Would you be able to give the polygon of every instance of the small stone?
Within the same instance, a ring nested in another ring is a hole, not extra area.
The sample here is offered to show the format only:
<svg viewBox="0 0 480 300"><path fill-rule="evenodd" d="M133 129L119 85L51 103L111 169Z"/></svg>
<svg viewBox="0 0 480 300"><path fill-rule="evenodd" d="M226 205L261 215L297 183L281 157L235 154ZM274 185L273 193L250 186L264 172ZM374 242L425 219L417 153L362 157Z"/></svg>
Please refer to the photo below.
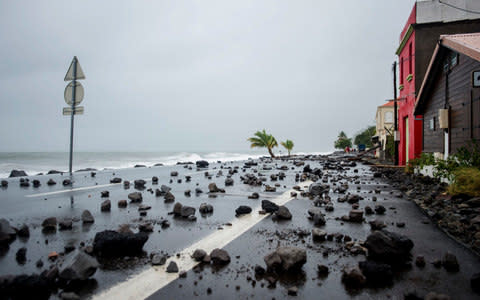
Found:
<svg viewBox="0 0 480 300"><path fill-rule="evenodd" d="M89 223L94 223L94 218L92 214L91 214L89 210L85 210L82 212L81 219L84 224Z"/></svg>
<svg viewBox="0 0 480 300"><path fill-rule="evenodd" d="M166 262L166 257L164 255L156 254L152 257L151 262L151 264L155 266L160 265L164 265Z"/></svg>
<svg viewBox="0 0 480 300"><path fill-rule="evenodd" d="M177 264L173 261L170 261L169 265L167 267L166 272L169 273L177 273L179 271L178 268Z"/></svg>
<svg viewBox="0 0 480 300"><path fill-rule="evenodd" d="M416 258L415 263L417 267L421 268L425 267L426 264L424 256L420 255L419 254Z"/></svg>
<svg viewBox="0 0 480 300"><path fill-rule="evenodd" d="M101 211L104 212L110 212L111 208L111 202L110 200L106 200L101 203Z"/></svg>
<svg viewBox="0 0 480 300"><path fill-rule="evenodd" d="M126 208L127 206L127 200L119 200L118 203L118 207L121 208Z"/></svg>
<svg viewBox="0 0 480 300"><path fill-rule="evenodd" d="M450 272L455 272L459 271L459 265L457 259L455 255L449 252L447 252L444 257L442 261L442 264L445 269Z"/></svg>
<svg viewBox="0 0 480 300"><path fill-rule="evenodd" d="M192 255L192 258L196 261L202 261L203 259L207 254L204 250L200 249L196 249Z"/></svg>

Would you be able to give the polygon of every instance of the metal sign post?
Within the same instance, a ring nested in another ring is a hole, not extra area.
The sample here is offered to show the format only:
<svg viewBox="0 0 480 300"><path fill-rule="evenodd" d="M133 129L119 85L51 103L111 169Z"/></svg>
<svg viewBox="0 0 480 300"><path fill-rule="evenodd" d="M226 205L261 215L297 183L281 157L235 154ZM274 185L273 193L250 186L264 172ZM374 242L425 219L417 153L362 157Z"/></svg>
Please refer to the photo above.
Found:
<svg viewBox="0 0 480 300"><path fill-rule="evenodd" d="M84 95L84 90L82 85L77 80L86 78L79 64L77 57L75 56L73 59L71 64L64 79L64 81L72 80L65 89L64 96L65 101L70 107L63 108L63 115L71 115L70 142L69 165L69 173L72 177L73 146L74 122L74 115L79 114L83 114L84 110L84 107L76 107L83 99Z"/></svg>

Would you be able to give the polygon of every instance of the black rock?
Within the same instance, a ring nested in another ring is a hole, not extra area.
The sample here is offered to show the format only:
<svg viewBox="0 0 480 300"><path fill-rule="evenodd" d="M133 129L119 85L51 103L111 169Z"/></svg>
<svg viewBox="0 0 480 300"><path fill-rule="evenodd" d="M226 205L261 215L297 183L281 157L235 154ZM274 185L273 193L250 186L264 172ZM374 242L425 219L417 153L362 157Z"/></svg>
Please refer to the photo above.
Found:
<svg viewBox="0 0 480 300"><path fill-rule="evenodd" d="M442 264L445 269L449 272L455 272L459 271L459 265L457 259L455 255L449 252L447 252L444 257L442 261Z"/></svg>
<svg viewBox="0 0 480 300"><path fill-rule="evenodd" d="M1 183L1 187L5 188L8 187L8 181L4 180L2 180Z"/></svg>
<svg viewBox="0 0 480 300"><path fill-rule="evenodd" d="M93 244L93 249L96 254L103 257L111 257L130 256L142 254L143 246L148 239L148 234L141 232L135 234L133 233L124 232L120 233L115 231L107 230L100 232L96 233Z"/></svg>
<svg viewBox="0 0 480 300"><path fill-rule="evenodd" d="M177 265L176 262L172 261L171 260L168 266L167 265L166 272L169 273L177 273L179 270Z"/></svg>
<svg viewBox="0 0 480 300"><path fill-rule="evenodd" d="M77 250L67 256L59 271L59 277L66 280L85 280L92 276L96 271L99 266L97 260L89 255L82 251Z"/></svg>
<svg viewBox="0 0 480 300"><path fill-rule="evenodd" d="M283 206L280 206L278 210L275 213L275 214L279 219L290 220L292 219L292 215L287 207Z"/></svg>
<svg viewBox="0 0 480 300"><path fill-rule="evenodd" d="M359 263L359 267L366 278L368 283L375 286L384 286L392 283L393 279L393 273L391 265L376 262L372 261L363 261Z"/></svg>
<svg viewBox="0 0 480 300"><path fill-rule="evenodd" d="M121 183L122 181L122 179L117 177L116 177L112 179L111 178L110 183Z"/></svg>
<svg viewBox="0 0 480 300"><path fill-rule="evenodd" d="M266 271L265 268L261 267L263 266L257 265L256 265L254 270L256 275L260 276L264 275Z"/></svg>
<svg viewBox="0 0 480 300"><path fill-rule="evenodd" d="M12 170L9 176L10 178L13 177L21 177L28 176L25 171L21 170Z"/></svg>
<svg viewBox="0 0 480 300"><path fill-rule="evenodd" d="M41 184L39 180L35 179L31 182L33 183L33 187L39 187Z"/></svg>
<svg viewBox="0 0 480 300"><path fill-rule="evenodd" d="M50 179L47 181L47 185L52 186L52 185L56 185L56 182L52 179Z"/></svg>
<svg viewBox="0 0 480 300"><path fill-rule="evenodd" d="M64 186L68 186L72 185L72 184L71 180L67 179L65 179L65 181L64 179L62 183L63 185Z"/></svg>
<svg viewBox="0 0 480 300"><path fill-rule="evenodd" d="M19 237L28 238L30 236L29 227L25 224L23 224L20 228L19 230L18 228L17 234Z"/></svg>
<svg viewBox="0 0 480 300"><path fill-rule="evenodd" d="M142 179L138 179L140 180L134 180L134 188L139 189L144 189L145 187L146 181Z"/></svg>
<svg viewBox="0 0 480 300"><path fill-rule="evenodd" d="M102 191L101 194L101 198L108 198L109 196L109 191Z"/></svg>
<svg viewBox="0 0 480 300"><path fill-rule="evenodd" d="M378 260L392 264L401 263L410 258L410 251L414 245L412 241L408 237L395 233L384 230L379 231L375 231L367 237L365 243L365 247L369 250L368 254L370 258Z"/></svg>
<svg viewBox="0 0 480 300"><path fill-rule="evenodd" d="M247 197L250 199L259 199L259 194L255 192L254 192L249 196Z"/></svg>
<svg viewBox="0 0 480 300"><path fill-rule="evenodd" d="M248 214L252 212L252 208L248 206L239 206L235 211L236 215Z"/></svg>
<svg viewBox="0 0 480 300"><path fill-rule="evenodd" d="M277 211L279 208L280 207L276 204L268 200L262 200L262 208L265 212L269 213L273 213Z"/></svg>
<svg viewBox="0 0 480 300"><path fill-rule="evenodd" d="M222 249L216 248L210 253L210 258L213 264L216 265L224 265L229 263L230 261L231 260L229 255L228 252Z"/></svg>
<svg viewBox="0 0 480 300"><path fill-rule="evenodd" d="M199 168L208 168L209 164L208 162L204 160L201 160L196 162L196 167Z"/></svg>
<svg viewBox="0 0 480 300"><path fill-rule="evenodd" d="M23 265L26 263L26 256L27 248L23 247L16 252L16 260L18 264Z"/></svg>
<svg viewBox="0 0 480 300"><path fill-rule="evenodd" d="M138 203L142 202L143 198L141 193L139 192L133 192L128 195L128 197L131 201L133 203Z"/></svg>

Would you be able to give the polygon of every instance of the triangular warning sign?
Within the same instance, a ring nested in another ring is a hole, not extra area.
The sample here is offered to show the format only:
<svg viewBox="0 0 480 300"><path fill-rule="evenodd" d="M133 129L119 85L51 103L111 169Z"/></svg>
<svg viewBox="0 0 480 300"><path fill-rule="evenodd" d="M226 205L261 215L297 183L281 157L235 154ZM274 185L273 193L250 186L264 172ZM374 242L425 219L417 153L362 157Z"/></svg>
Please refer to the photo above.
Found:
<svg viewBox="0 0 480 300"><path fill-rule="evenodd" d="M70 66L65 76L64 81L69 81L74 80L74 66L76 63L76 80L85 79L85 76L81 67L76 56L75 56L72 61Z"/></svg>

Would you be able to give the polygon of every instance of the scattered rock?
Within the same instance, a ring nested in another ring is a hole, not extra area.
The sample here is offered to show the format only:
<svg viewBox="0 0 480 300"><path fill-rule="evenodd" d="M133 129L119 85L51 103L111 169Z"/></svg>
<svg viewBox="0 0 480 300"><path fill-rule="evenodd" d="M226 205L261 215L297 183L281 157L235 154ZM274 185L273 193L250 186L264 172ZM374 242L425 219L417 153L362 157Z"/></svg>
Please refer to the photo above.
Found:
<svg viewBox="0 0 480 300"><path fill-rule="evenodd" d="M164 202L169 203L174 202L175 200L175 196L169 191L165 194L164 198Z"/></svg>
<svg viewBox="0 0 480 300"><path fill-rule="evenodd" d="M128 197L132 203L139 203L143 201L143 198L141 193L139 192L133 192L129 194L128 193Z"/></svg>
<svg viewBox="0 0 480 300"><path fill-rule="evenodd" d="M200 249L196 249L192 255L192 258L196 261L202 261L207 254L204 250Z"/></svg>
<svg viewBox="0 0 480 300"><path fill-rule="evenodd" d="M100 232L96 233L93 244L94 251L97 255L105 257L111 257L128 256L137 255L141 253L144 245L148 239L148 234L140 232L135 234L131 233L120 233L115 231L107 230Z"/></svg>
<svg viewBox="0 0 480 300"><path fill-rule="evenodd" d="M23 247L16 252L16 260L18 264L23 265L26 263L26 256L27 248Z"/></svg>
<svg viewBox="0 0 480 300"><path fill-rule="evenodd" d="M447 252L444 256L442 263L443 267L449 272L455 272L459 271L459 266L458 261L455 255L449 252Z"/></svg>
<svg viewBox="0 0 480 300"><path fill-rule="evenodd" d="M25 224L24 224L18 229L17 234L18 236L24 238L28 238L30 235L29 227Z"/></svg>
<svg viewBox="0 0 480 300"><path fill-rule="evenodd" d="M42 222L42 226L44 230L56 230L57 223L57 219L54 217L49 217Z"/></svg>
<svg viewBox="0 0 480 300"><path fill-rule="evenodd" d="M21 170L12 170L9 176L10 178L15 177L24 177L28 176L25 171Z"/></svg>
<svg viewBox="0 0 480 300"><path fill-rule="evenodd" d="M156 266L160 265L164 265L166 263L166 259L167 259L165 255L158 254L154 254L152 257L151 262L152 265Z"/></svg>
<svg viewBox="0 0 480 300"><path fill-rule="evenodd" d="M96 271L99 265L96 259L88 255L82 251L75 250L77 251L73 252L66 257L59 271L60 278L68 280L85 280L92 276Z"/></svg>
<svg viewBox="0 0 480 300"><path fill-rule="evenodd" d="M213 264L216 265L224 265L229 263L230 261L231 260L229 255L228 252L222 249L216 248L210 253L210 258Z"/></svg>
<svg viewBox="0 0 480 300"><path fill-rule="evenodd" d="M275 214L279 219L290 220L292 219L292 215L287 207L283 206L279 206L278 210L275 213Z"/></svg>
<svg viewBox="0 0 480 300"><path fill-rule="evenodd" d="M225 186L233 186L234 184L234 180L231 178L226 178L225 181Z"/></svg>
<svg viewBox="0 0 480 300"><path fill-rule="evenodd" d="M307 250L295 247L286 246L284 247L279 247L273 252L264 257L264 260L267 266L267 269L272 270L280 268L281 269L287 271L300 268L306 263L307 259L306 251Z"/></svg>
<svg viewBox="0 0 480 300"><path fill-rule="evenodd" d="M351 210L349 213L349 221L352 222L360 223L363 222L363 211L361 210Z"/></svg>
<svg viewBox="0 0 480 300"><path fill-rule="evenodd" d="M360 269L356 267L348 267L343 270L342 275L342 281L347 287L352 288L359 288L363 287L366 283L366 277L365 277Z"/></svg>
<svg viewBox="0 0 480 300"><path fill-rule="evenodd" d="M94 218L90 211L89 210L85 210L82 212L81 219L84 224L87 223L94 223Z"/></svg>
<svg viewBox="0 0 480 300"><path fill-rule="evenodd" d="M119 208L123 208L127 207L127 200L119 200L118 202L118 206Z"/></svg>
<svg viewBox="0 0 480 300"><path fill-rule="evenodd" d="M106 200L101 203L101 211L104 212L110 212L111 208L111 202L110 200Z"/></svg>
<svg viewBox="0 0 480 300"><path fill-rule="evenodd" d="M109 191L102 191L101 194L101 198L108 198L109 196Z"/></svg>
<svg viewBox="0 0 480 300"><path fill-rule="evenodd" d="M315 241L325 241L327 233L323 230L317 228L313 228L312 231L312 239Z"/></svg>
<svg viewBox="0 0 480 300"><path fill-rule="evenodd" d="M262 210L263 210L268 213L272 213L276 212L279 208L280 207L276 204L268 200L262 200Z"/></svg>
<svg viewBox="0 0 480 300"><path fill-rule="evenodd" d="M380 231L375 231L367 237L365 242L365 246L368 250L369 257L393 264L401 262L410 258L410 251L414 245L412 241L408 237L395 233L384 230Z"/></svg>
<svg viewBox="0 0 480 300"><path fill-rule="evenodd" d="M235 211L235 212L237 216L245 214L248 214L252 212L252 208L248 206L239 206Z"/></svg>
<svg viewBox="0 0 480 300"><path fill-rule="evenodd" d="M203 214L205 214L212 213L214 209L212 205L206 203L202 203L199 208L199 212Z"/></svg>
<svg viewBox="0 0 480 300"><path fill-rule="evenodd" d="M170 261L169 265L167 266L166 271L168 273L177 273L179 270L177 265L175 261Z"/></svg>
<svg viewBox="0 0 480 300"><path fill-rule="evenodd" d="M393 280L393 272L391 266L387 264L380 263L373 261L363 261L359 263L359 267L369 283L375 286L384 286L390 284Z"/></svg>

